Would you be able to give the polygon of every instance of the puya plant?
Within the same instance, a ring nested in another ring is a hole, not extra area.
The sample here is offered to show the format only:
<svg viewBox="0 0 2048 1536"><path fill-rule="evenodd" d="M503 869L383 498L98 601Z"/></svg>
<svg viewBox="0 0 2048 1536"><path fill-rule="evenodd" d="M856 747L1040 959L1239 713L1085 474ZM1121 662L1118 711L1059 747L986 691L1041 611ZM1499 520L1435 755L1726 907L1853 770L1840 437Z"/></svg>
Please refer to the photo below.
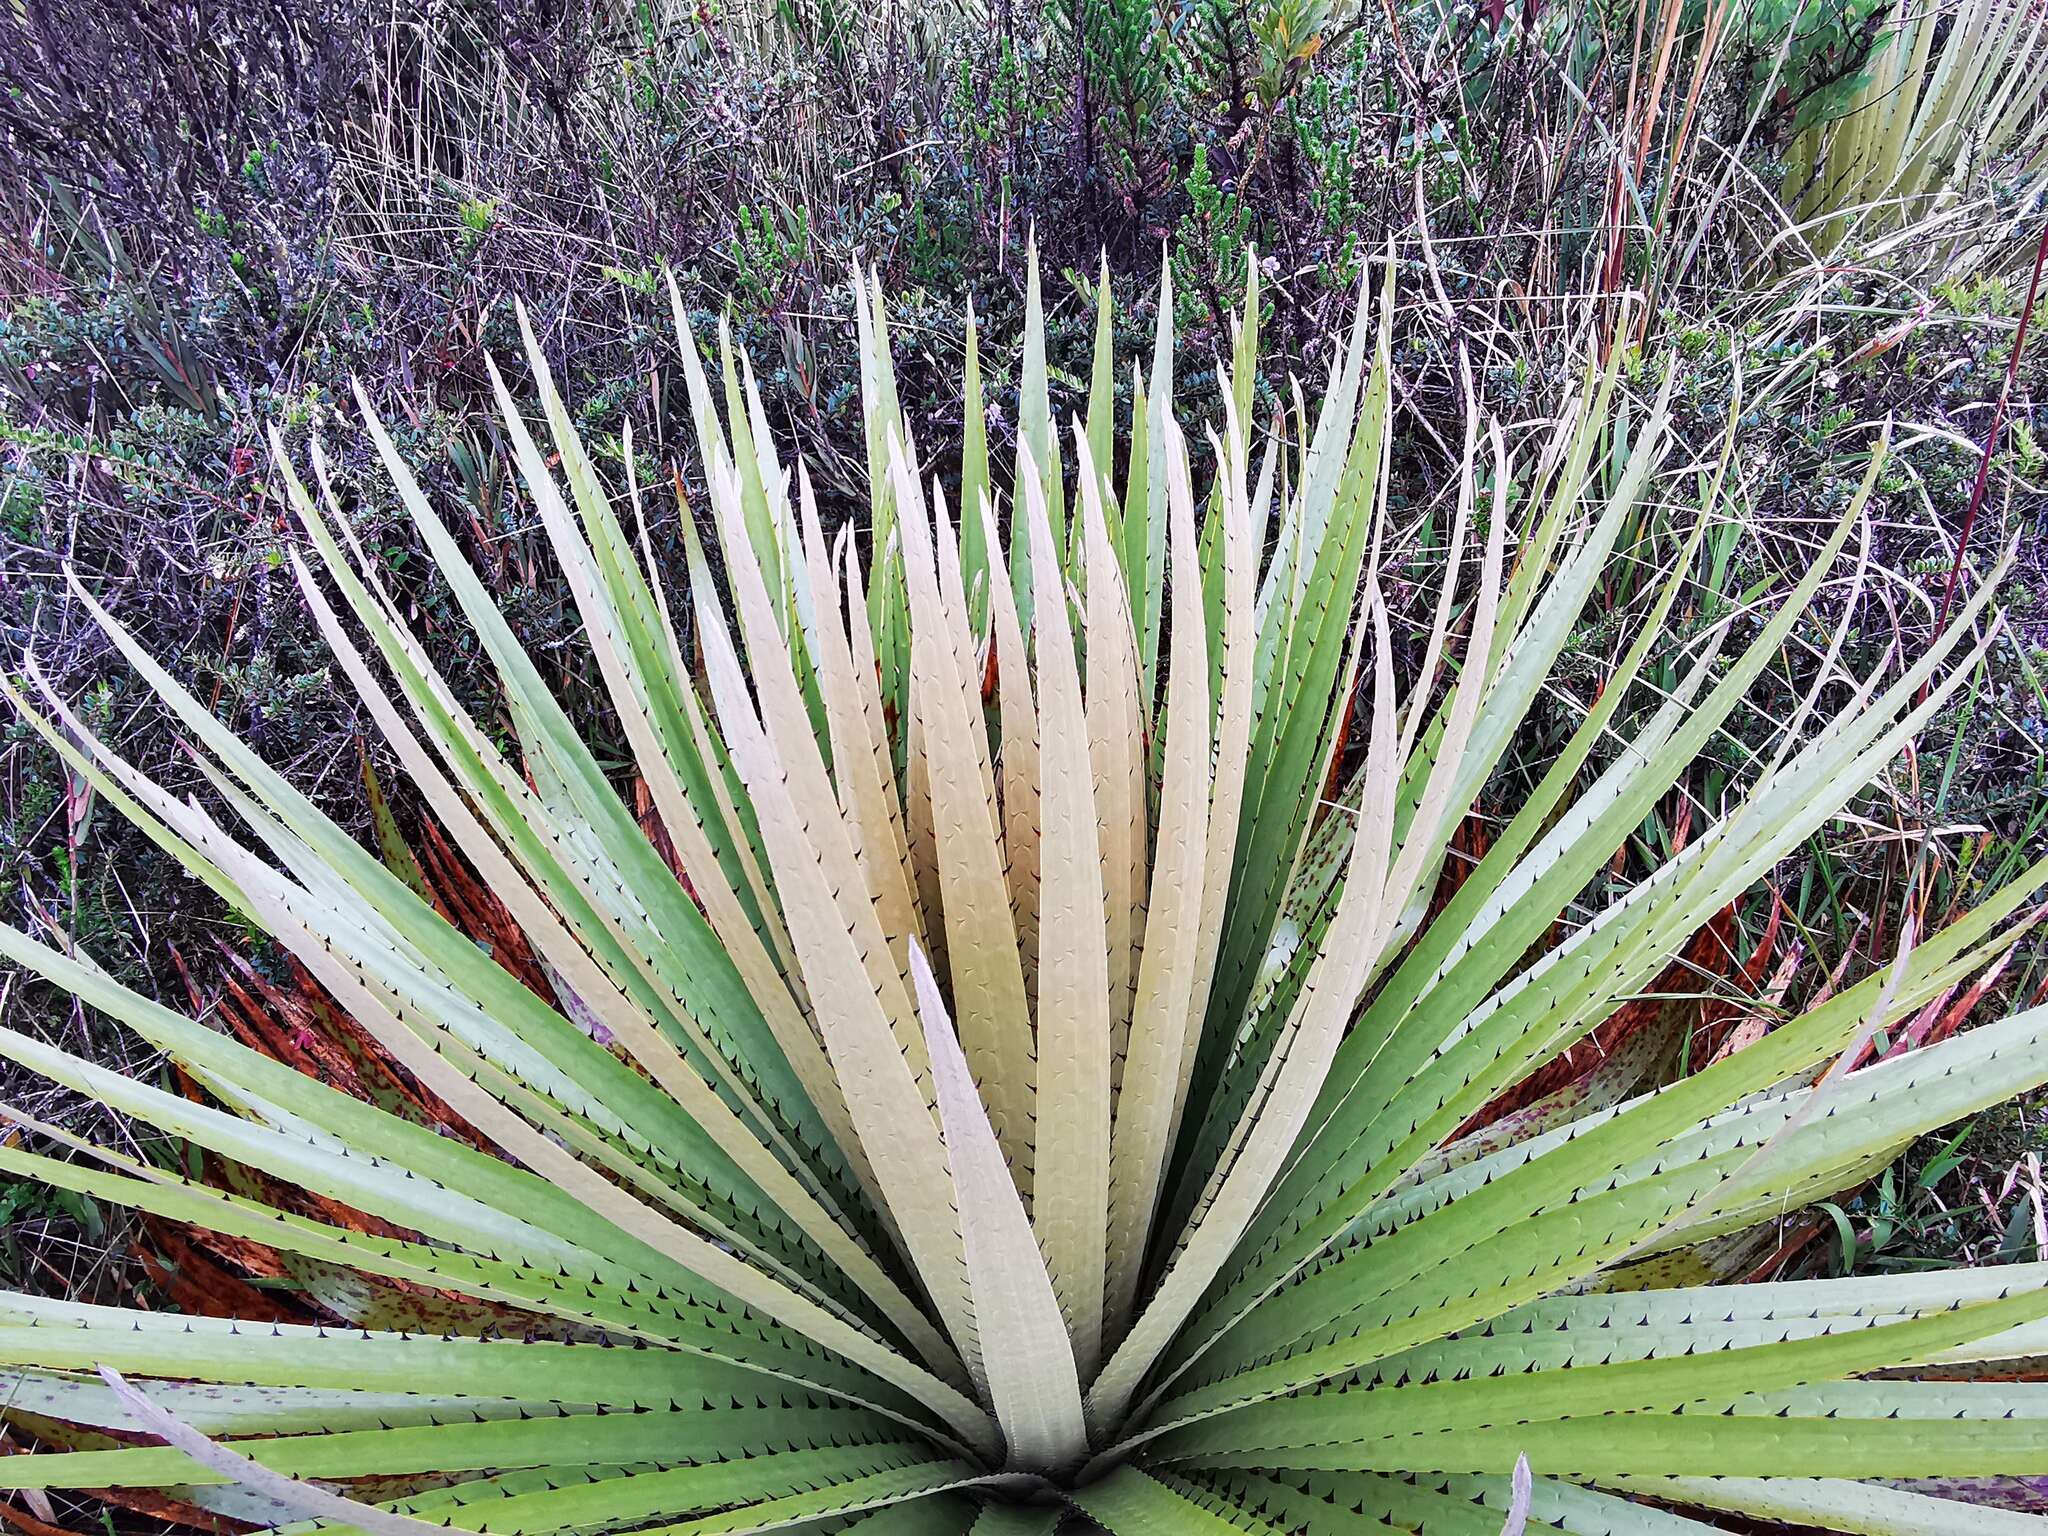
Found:
<svg viewBox="0 0 2048 1536"><path fill-rule="evenodd" d="M1784 197L1820 254L1833 253L1850 233L1875 234L1906 226L1958 200L1966 187L2002 162L2038 188L2042 147L2048 144L2048 121L2040 111L2048 84L2037 64L2048 22L2032 8L1993 0L1967 0L1953 12L1908 2L1900 6L1876 56L1845 101L1802 126L1792 142Z"/></svg>
<svg viewBox="0 0 2048 1536"><path fill-rule="evenodd" d="M1695 931L1842 807L1951 699L1997 638L1986 583L1925 654L1847 677L1840 628L1795 629L1826 583L1854 614L1876 467L1809 563L1686 641L1669 687L1645 701L1701 538L1682 541L1579 724L1458 879L1445 854L1538 699L1638 507L1685 494L1704 529L1731 496L1726 467L1677 462L1666 386L1614 455L1612 367L1521 445L1474 417L1454 471L1442 576L1399 672L1386 594L1393 579L1391 281L1338 344L1321 400L1253 436L1256 292L1226 364L1199 488L1175 394L1170 295L1119 458L1107 312L1084 417L1056 428L1033 280L1014 467L997 476L972 326L957 499L930 481L897 399L880 299L856 280L872 519L828 538L804 466L781 458L743 358L710 377L678 323L705 491L678 570L654 558L629 444L616 486L585 451L529 333L542 425L497 385L507 431L674 858L643 832L368 406L364 428L499 676L516 757L459 705L354 536L316 443L308 486L277 443L277 472L310 540L291 560L311 616L429 812L520 924L553 994L522 983L261 760L79 588L136 675L179 717L211 797L174 796L93 735L29 664L13 700L81 776L283 946L444 1111L432 1124L366 1103L122 988L81 955L0 929L5 956L135 1031L194 1086L179 1095L6 1031L0 1052L243 1173L207 1182L19 1113L0 1170L260 1243L320 1276L331 1325L259 1325L10 1293L0 1300L5 1414L70 1446L8 1459L17 1488L150 1488L279 1531L1055 1533L1709 1533L1728 1515L1854 1532L2035 1531L2033 1518L1948 1501L1943 1480L2048 1473L2048 1387L2012 1382L2010 1361L2048 1353L2048 1266L1732 1286L1686 1283L1683 1258L1867 1175L1912 1138L2048 1079L2048 1012L2034 1010L1850 1071L1863 1047L1972 975L2024 930L2048 866L1702 1070L1662 1083L1639 1050L1473 1134L1458 1130L1642 991ZM1684 847L1618 894L1604 872L1798 632L1821 661L1747 783ZM378 1328L359 1298L431 1298L433 1328Z"/></svg>

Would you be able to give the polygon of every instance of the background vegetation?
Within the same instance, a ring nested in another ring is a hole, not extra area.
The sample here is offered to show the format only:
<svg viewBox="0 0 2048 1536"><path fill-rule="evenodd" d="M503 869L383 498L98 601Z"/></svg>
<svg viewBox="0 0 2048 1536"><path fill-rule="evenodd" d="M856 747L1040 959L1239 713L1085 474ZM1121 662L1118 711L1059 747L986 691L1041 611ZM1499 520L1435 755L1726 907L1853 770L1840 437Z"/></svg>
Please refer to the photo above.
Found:
<svg viewBox="0 0 2048 1536"><path fill-rule="evenodd" d="M702 340L727 324L753 353L772 426L807 453L835 518L865 497L849 271L879 272L907 411L923 443L957 442L968 303L995 337L1021 335L1027 242L1037 235L1056 408L1086 392L1098 282L1117 290L1121 356L1143 353L1163 265L1180 327L1179 372L1205 410L1227 311L1259 264L1262 415L1323 369L1369 262L1398 268L1396 500L1420 562L1446 537L1446 476L1472 402L1513 422L1541 420L1598 348L1621 347L1637 390L1676 366L1679 425L1706 469L1734 424L1742 516L1706 540L1701 590L1732 603L1845 506L1874 435L1892 435L1862 609L1846 616L1850 662L1925 645L1963 555L2020 540L2008 643L1912 757L1697 948L1694 986L1754 1015L1886 960L1908 920L1925 929L2040 849L2045 733L2043 349L2022 350L2048 224L2040 0L958 0L854 6L839 0L9 0L0 25L0 650L34 653L95 728L175 779L174 743L62 588L68 564L203 698L350 825L374 831L359 719L299 609L263 434L326 428L367 537L400 576L443 666L482 694L465 633L349 427L351 379L376 403L571 705L592 705L594 677L489 407L484 357L515 363L514 301L526 304L589 440L616 461L630 416L661 549L673 548L695 467L667 450L684 398L660 274L672 270ZM71 933L143 991L205 1009L284 971L16 725L0 738L0 892L16 925ZM2048 1256L2038 1104L1934 1137L1858 1199L1790 1224L1758 1272L1799 1274ZM7 1279L114 1298L158 1283L91 1204L0 1186ZM1740 734L1721 740L1640 834L1645 854L1669 848L1746 767ZM35 987L0 976L0 1010L67 1041L111 1048ZM1513 772L1538 765L1575 716L1564 693L1534 723ZM1019 358L984 356L998 430L1015 424ZM1996 981L1999 997L2038 1000L2048 969L2023 950ZM1592 677L1615 642L1594 613L1574 645ZM1755 705L1761 723L1800 676L1799 651ZM1959 1028L1977 996L1954 999L1927 1030ZM1648 548L1674 530L1649 516L1623 543ZM1609 577L1616 604L1634 593L1626 559Z"/></svg>

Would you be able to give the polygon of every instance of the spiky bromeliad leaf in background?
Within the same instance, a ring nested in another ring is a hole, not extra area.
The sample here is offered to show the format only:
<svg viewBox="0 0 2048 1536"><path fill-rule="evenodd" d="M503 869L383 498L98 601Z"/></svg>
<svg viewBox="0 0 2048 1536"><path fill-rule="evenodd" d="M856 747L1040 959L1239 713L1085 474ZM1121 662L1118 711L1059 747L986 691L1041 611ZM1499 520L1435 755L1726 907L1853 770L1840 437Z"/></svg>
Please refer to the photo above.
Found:
<svg viewBox="0 0 2048 1536"><path fill-rule="evenodd" d="M1407 692L1397 686L1386 605L1389 293L1343 339L1321 405L1260 440L1249 431L1255 327L1241 329L1199 499L1162 330L1117 474L1106 310L1086 421L1055 425L1033 286L1015 472L993 472L971 328L960 506L921 479L873 293L858 293L873 511L865 570L848 533L826 539L803 466L780 462L744 364L726 357L722 395L680 332L722 576L693 535L684 572L652 561L633 484L604 485L528 337L553 453L499 391L509 432L675 859L644 835L366 407L381 458L499 672L520 758L460 710L349 530L316 447L312 491L278 459L319 565L293 558L310 609L430 813L516 918L555 996L515 978L262 762L95 606L128 661L180 717L234 827L126 764L47 691L15 702L99 790L282 944L468 1134L401 1119L121 989L84 961L6 930L0 949L160 1048L212 1102L167 1093L9 1032L5 1054L246 1171L220 1189L32 1123L50 1152L0 1146L0 1169L267 1245L305 1268L438 1296L448 1336L244 1325L14 1295L0 1301L7 1414L126 1435L5 1463L19 1488L153 1488L257 1524L521 1532L1283 1532L1711 1532L1725 1512L1861 1533L2039 1528L1920 1491L1951 1478L2048 1473L2048 1386L2002 1383L1982 1363L2048 1354L2048 1267L1716 1288L1674 1285L1668 1258L1859 1180L1911 1138L2048 1079L2048 1013L2031 1012L1849 1072L1868 1039L1975 973L2024 927L2039 869L1874 975L1661 1089L1638 1051L1476 1135L1459 1129L1646 989L1693 934L1884 768L1993 643L1983 593L1925 656L1824 697L1842 635L1743 798L1628 892L1553 932L1769 665L1824 582L1860 582L1853 541L1877 468L1815 559L1756 606L1696 635L1655 707L1623 716L1699 548L1675 548L1632 642L1564 747L1461 881L1442 879L1446 844L1511 744L1640 504L1698 482L1697 527L1716 516L1723 477L1671 474L1666 391L1611 460L1608 372L1513 453L1499 428L1468 428L1443 581Z"/></svg>

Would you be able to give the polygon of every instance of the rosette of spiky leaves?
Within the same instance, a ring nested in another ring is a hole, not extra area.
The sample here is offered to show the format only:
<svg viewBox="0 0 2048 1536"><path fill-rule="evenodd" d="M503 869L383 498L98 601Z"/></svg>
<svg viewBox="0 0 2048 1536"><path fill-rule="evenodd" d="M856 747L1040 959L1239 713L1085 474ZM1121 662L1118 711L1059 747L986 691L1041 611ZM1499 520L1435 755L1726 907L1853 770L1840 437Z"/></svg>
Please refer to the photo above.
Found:
<svg viewBox="0 0 2048 1536"><path fill-rule="evenodd" d="M1959 196L1993 168L2008 166L2037 192L2042 183L2041 150L2048 141L2048 76L2039 67L2048 21L2034 8L1991 0L1966 0L1951 15L1903 5L1886 20L1871 61L1838 106L1803 124L1790 147L1784 197L1819 254L1832 254L1852 232L1868 236L1896 231Z"/></svg>
<svg viewBox="0 0 2048 1536"><path fill-rule="evenodd" d="M1864 1043L1973 975L2028 923L2039 867L1873 975L1669 1084L1643 1048L1462 1138L1459 1129L1615 1014L1698 930L1883 770L1995 643L1986 584L1924 655L1845 678L1841 625L1805 635L1819 663L1741 797L1625 889L1602 872L1777 658L1824 583L1855 613L1872 475L1811 558L1679 643L1665 631L1701 545L1681 538L1577 724L1460 879L1443 878L1445 850L1529 715L1640 508L1679 502L1699 529L1722 514L1727 464L1674 465L1667 387L1616 429L1612 370L1520 441L1475 419L1447 489L1441 572L1399 680L1388 612L1391 291L1360 307L1313 411L1298 398L1254 432L1255 293L1222 380L1199 490L1175 390L1170 296L1120 445L1107 313L1084 420L1055 423L1033 280L1014 461L997 472L971 324L958 498L928 480L897 399L878 295L857 281L872 518L828 538L802 464L784 462L742 358L710 376L678 324L704 495L676 567L654 560L637 484L600 475L529 336L543 420L531 424L500 385L504 425L661 826L651 839L568 718L368 406L364 427L498 676L515 746L463 711L353 534L316 443L309 486L279 446L277 471L310 539L292 562L311 614L428 811L524 932L521 980L267 766L79 589L135 672L180 718L214 795L180 799L120 757L29 671L14 700L79 774L282 946L466 1134L386 1112L120 987L79 955L0 931L6 956L125 1024L177 1065L203 1103L4 1032L0 1052L251 1175L225 1188L30 1121L45 1150L0 1145L4 1171L254 1241L301 1264L434 1295L446 1335L236 1323L11 1295L0 1300L4 1413L73 1447L8 1462L18 1488L151 1488L259 1524L540 1533L1220 1531L1706 1532L1724 1511L1855 1532L1960 1530L1958 1507L1900 1482L2048 1472L2048 1391L1993 1363L2048 1353L2048 1268L1713 1288L1675 1262L1876 1168L1911 1138L2048 1079L2048 1012L2029 1012L1851 1072ZM2034 1529L2023 1517L1971 1511L1970 1530Z"/></svg>

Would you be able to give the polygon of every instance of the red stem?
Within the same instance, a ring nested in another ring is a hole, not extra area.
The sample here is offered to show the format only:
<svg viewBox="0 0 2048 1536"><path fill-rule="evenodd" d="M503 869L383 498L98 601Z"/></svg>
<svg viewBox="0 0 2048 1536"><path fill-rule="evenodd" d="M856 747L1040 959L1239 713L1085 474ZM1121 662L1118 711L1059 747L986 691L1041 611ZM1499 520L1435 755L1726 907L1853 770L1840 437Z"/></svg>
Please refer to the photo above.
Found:
<svg viewBox="0 0 2048 1536"><path fill-rule="evenodd" d="M2048 223L2044 223L2025 303L2021 311L2016 336L2003 383L1983 449L1969 504L1959 529L1957 550L1947 579L1934 630L1935 637L1946 627L1975 520L1985 498L1996 445L2003 427L2008 401L2015 383L2043 271L2044 262L2048 262Z"/></svg>

